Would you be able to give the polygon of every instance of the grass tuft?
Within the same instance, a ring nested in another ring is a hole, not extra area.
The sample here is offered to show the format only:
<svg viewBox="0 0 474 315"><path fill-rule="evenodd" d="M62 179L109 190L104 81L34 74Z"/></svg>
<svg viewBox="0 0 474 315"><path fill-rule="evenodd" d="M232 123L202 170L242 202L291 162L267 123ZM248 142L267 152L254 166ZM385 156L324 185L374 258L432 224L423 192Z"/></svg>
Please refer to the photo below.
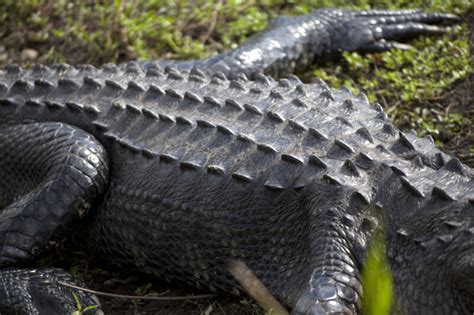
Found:
<svg viewBox="0 0 474 315"><path fill-rule="evenodd" d="M377 233L371 244L362 273L362 282L364 286L364 295L362 301L362 314L367 315L389 315L394 299L392 274L386 257L384 239L382 233Z"/></svg>

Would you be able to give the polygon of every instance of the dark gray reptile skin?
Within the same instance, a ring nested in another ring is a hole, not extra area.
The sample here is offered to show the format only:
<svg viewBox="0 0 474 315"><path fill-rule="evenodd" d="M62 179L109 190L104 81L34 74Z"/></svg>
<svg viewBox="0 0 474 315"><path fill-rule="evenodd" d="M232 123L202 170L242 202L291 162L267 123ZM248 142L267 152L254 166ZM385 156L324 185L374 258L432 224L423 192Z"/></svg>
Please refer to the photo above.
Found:
<svg viewBox="0 0 474 315"><path fill-rule="evenodd" d="M420 139L413 133L403 133L393 126L380 106L371 106L364 95L355 96L346 90L331 90L323 81L305 85L293 76L278 80L258 73L284 73L345 50L384 50L401 46L393 40L441 32L440 28L424 24L456 20L452 15L426 14L415 11L369 11L321 10L304 17L278 19L270 29L231 52L202 61L175 63L176 68L160 68L170 62L131 63L119 66L36 66L27 71L12 65L0 72L0 209L0 266L0 309L1 313L58 314L70 312L75 307L70 293L54 282L69 277L57 269L23 269L23 265L32 263L53 241L61 240L82 221L79 238L93 255L106 258L116 267L215 291L238 293L241 289L227 269L232 260L242 260L278 299L291 308L294 314L358 313L362 291L359 272L371 237L380 220L384 224L388 251L401 308L410 314L458 314L474 312L473 259L474 171L438 150L430 137ZM80 296L86 306L91 301L89 296ZM42 293L52 292L47 300ZM44 302L56 298L56 304Z"/></svg>

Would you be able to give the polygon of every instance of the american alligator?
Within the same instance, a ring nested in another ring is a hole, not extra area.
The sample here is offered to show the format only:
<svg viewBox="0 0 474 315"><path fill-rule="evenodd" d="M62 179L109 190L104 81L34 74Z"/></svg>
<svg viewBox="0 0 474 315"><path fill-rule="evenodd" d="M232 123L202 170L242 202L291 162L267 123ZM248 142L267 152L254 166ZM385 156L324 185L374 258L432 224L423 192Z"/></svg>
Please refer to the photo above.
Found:
<svg viewBox="0 0 474 315"><path fill-rule="evenodd" d="M371 106L364 95L355 96L345 89L331 89L322 81L304 85L295 75L277 80L263 73L284 74L343 51L380 51L407 46L396 41L420 35L444 33L444 29L432 24L457 21L455 15L408 11L354 11L325 8L300 17L280 17L265 30L232 51L205 60L185 62L162 61L101 66L37 65L26 71L12 64L0 72L0 265L0 309L1 313L56 314L72 312L76 305L70 290L57 282L78 283L67 271L54 268L31 268L37 258L52 245L72 233L76 242L98 257L105 257L116 267L162 279L221 292L241 293L243 289L228 270L234 261L243 261L278 300L291 308L293 314L359 313L362 287L359 273L370 241L379 222L384 225L387 250L402 311L411 314L465 314L474 312L473 252L474 184L473 170L438 150L430 137L419 138L413 133L400 132L389 120L379 105ZM76 292L83 306L96 303L90 294Z"/></svg>

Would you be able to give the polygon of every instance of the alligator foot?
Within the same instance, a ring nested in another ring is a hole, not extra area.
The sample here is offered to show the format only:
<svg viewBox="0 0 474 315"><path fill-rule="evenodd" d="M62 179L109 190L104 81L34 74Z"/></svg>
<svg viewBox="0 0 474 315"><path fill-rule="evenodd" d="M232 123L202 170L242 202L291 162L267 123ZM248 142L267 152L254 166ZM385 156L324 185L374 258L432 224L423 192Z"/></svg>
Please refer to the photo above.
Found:
<svg viewBox="0 0 474 315"><path fill-rule="evenodd" d="M364 209L359 209L354 215L347 213L351 211L331 208L320 213L313 229L313 237L312 260L310 264L312 272L310 278L300 286L300 290L296 297L292 315L342 314L354 315L359 313L361 305L362 287L359 271L365 259L368 247L368 243L377 225L376 220L366 213ZM351 206L351 210L355 208Z"/></svg>
<svg viewBox="0 0 474 315"><path fill-rule="evenodd" d="M30 263L52 243L62 240L75 226L91 207L95 198L101 194L105 187L108 173L108 164L104 148L91 136L79 129L60 123L31 123L27 124L4 125L0 129L0 210L0 267L4 268ZM69 309L70 301L64 304L61 297L54 296L65 291L55 283L54 279L70 279L71 276L56 270L34 270L30 271L6 269L0 272L0 281L3 292L0 298L2 305L17 312L24 311L29 314L36 314L50 304ZM65 312L44 312L46 314L63 313Z"/></svg>
<svg viewBox="0 0 474 315"><path fill-rule="evenodd" d="M360 301L359 297L361 289L359 281L354 277L349 276L342 272L336 272L330 275L320 275L316 277L312 277L307 287L299 294L297 303L292 311L292 315L308 315L331 314L357 314L360 307Z"/></svg>
<svg viewBox="0 0 474 315"><path fill-rule="evenodd" d="M70 274L60 269L50 268L32 270L22 269L7 269L0 271L0 308L3 314L72 314L76 311L81 311L81 314L102 314L97 297L78 290L72 289L61 284L64 283L81 286L81 284Z"/></svg>
<svg viewBox="0 0 474 315"><path fill-rule="evenodd" d="M447 33L447 29L433 24L449 24L459 21L459 17L452 14L440 13L428 13L417 10L403 10L397 11L375 10L370 10L366 11L345 11L352 17L343 21L342 25L334 32L332 44L333 50L375 52L386 51L393 49L408 49L412 46L400 42L409 40L422 35L435 35Z"/></svg>

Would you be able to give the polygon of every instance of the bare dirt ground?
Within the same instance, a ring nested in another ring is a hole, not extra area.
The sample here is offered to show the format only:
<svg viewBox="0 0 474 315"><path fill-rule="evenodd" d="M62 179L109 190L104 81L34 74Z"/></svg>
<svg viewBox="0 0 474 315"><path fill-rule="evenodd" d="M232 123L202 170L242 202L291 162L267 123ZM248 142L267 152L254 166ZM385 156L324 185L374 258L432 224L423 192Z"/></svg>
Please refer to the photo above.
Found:
<svg viewBox="0 0 474 315"><path fill-rule="evenodd" d="M442 103L446 108L450 108L463 114L471 123L467 125L462 132L446 142L444 147L448 153L449 152L457 156L467 164L472 167L474 167L474 74L472 71L467 79L457 84L442 101ZM465 18L468 25L469 35L470 57L471 65L474 65L474 9L472 9L466 14Z"/></svg>
<svg viewBox="0 0 474 315"><path fill-rule="evenodd" d="M464 80L458 83L449 91L441 95L438 100L433 100L433 102L439 102L447 110L457 111L463 115L471 123L465 124L461 132L455 135L446 135L443 140L443 147L446 152L458 157L469 166L474 167L474 73L472 73ZM472 9L466 14L465 19L468 25L469 34L470 56L471 65L474 65L474 9Z"/></svg>

